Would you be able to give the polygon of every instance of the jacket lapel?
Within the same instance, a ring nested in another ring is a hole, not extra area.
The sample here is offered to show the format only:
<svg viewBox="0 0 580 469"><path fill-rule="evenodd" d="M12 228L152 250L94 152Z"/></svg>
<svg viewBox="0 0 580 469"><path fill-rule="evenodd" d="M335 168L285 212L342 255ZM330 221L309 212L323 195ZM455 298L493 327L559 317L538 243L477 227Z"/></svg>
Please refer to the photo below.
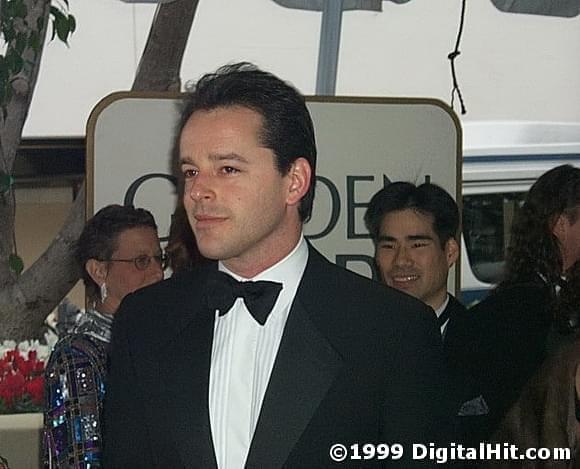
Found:
<svg viewBox="0 0 580 469"><path fill-rule="evenodd" d="M161 380L160 378L161 394L166 401L163 405L169 408L166 427L170 429L170 433L164 436L181 456L184 467L190 467L193 462L197 467L218 468L212 441L208 402L209 375L213 338L214 316L206 305L202 293L198 294L193 299L191 291L202 292L206 289L202 288L189 289L183 293L185 300L180 306L183 320L175 325L175 332L170 341L165 344L164 351L160 356Z"/></svg>
<svg viewBox="0 0 580 469"><path fill-rule="evenodd" d="M291 309L265 396L246 464L246 468L282 467L307 426L341 368L343 363L342 359L310 319L309 313L300 299L309 285L302 283ZM306 271L303 279L308 276Z"/></svg>

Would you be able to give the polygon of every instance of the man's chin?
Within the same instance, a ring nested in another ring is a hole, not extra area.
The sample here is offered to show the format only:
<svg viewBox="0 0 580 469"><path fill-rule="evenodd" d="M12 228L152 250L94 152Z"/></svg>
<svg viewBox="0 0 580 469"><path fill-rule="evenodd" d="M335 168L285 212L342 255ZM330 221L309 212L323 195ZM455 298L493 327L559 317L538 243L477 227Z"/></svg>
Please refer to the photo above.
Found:
<svg viewBox="0 0 580 469"><path fill-rule="evenodd" d="M416 286L411 284L411 282L391 282L390 285L393 288L400 291L412 296L420 299L419 296L416 291L415 287Z"/></svg>
<svg viewBox="0 0 580 469"><path fill-rule="evenodd" d="M202 256L207 259L214 260L225 260L230 258L234 256L228 249L221 245L218 245L218 243L198 242L198 249Z"/></svg>

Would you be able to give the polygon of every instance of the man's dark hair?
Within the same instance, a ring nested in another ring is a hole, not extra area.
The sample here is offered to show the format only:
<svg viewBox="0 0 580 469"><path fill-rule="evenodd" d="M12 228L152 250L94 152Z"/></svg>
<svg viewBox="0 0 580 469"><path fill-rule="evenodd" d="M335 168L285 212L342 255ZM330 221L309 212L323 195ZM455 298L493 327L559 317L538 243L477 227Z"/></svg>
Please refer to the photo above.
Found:
<svg viewBox="0 0 580 469"><path fill-rule="evenodd" d="M301 201L299 211L302 220L307 221L311 215L314 196L316 160L317 154L313 124L303 96L292 86L270 73L261 70L252 64L245 62L222 66L214 73L204 75L194 86L188 89L176 134L178 140L189 118L197 111L205 111L223 107L241 106L252 110L262 115L261 144L272 150L276 158L277 167L281 174L287 174L293 162L299 157L303 157L309 162L312 172L310 188Z"/></svg>
<svg viewBox="0 0 580 469"><path fill-rule="evenodd" d="M533 185L529 191L522 207L518 212L512 226L510 242L506 258L506 266L504 282L509 283L525 280L529 280L539 274L551 285L557 284L562 274L563 265L559 242L553 232L553 227L560 215L565 215L569 220L571 224L577 221L580 211L580 169L569 165L561 165L550 170L542 175Z"/></svg>
<svg viewBox="0 0 580 469"><path fill-rule="evenodd" d="M104 261L110 260L118 245L118 236L127 229L143 227L150 227L157 231L157 226L151 213L144 209L118 205L109 205L99 210L86 224L77 242L75 254L76 260L82 271L82 277L87 290L88 297L92 299L98 294L99 288L86 270L85 265L88 260L93 259Z"/></svg>
<svg viewBox="0 0 580 469"><path fill-rule="evenodd" d="M459 212L457 204L447 191L435 184L429 183L424 183L418 186L412 183L399 181L391 183L377 192L371 199L364 217L365 223L375 244L379 241L381 224L385 216L392 212L410 209L433 218L433 229L439 239L443 249L448 240L457 238L459 226Z"/></svg>

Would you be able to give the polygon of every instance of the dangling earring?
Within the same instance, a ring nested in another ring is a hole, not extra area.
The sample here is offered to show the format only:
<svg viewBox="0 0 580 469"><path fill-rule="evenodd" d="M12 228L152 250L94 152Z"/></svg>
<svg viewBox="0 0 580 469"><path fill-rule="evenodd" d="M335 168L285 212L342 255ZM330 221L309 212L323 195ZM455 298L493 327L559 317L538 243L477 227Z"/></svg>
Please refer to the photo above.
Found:
<svg viewBox="0 0 580 469"><path fill-rule="evenodd" d="M108 295L106 283L104 282L103 282L100 287L100 299L102 305L105 301Z"/></svg>

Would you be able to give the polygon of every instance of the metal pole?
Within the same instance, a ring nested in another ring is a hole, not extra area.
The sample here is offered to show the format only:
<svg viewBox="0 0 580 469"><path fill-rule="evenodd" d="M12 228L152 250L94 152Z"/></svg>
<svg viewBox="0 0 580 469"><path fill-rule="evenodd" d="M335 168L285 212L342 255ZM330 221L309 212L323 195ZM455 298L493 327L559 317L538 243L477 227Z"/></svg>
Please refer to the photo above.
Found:
<svg viewBox="0 0 580 469"><path fill-rule="evenodd" d="M343 8L343 0L324 0L323 5L317 74L316 95L335 95L336 89L336 81L338 60L340 44L341 27Z"/></svg>

